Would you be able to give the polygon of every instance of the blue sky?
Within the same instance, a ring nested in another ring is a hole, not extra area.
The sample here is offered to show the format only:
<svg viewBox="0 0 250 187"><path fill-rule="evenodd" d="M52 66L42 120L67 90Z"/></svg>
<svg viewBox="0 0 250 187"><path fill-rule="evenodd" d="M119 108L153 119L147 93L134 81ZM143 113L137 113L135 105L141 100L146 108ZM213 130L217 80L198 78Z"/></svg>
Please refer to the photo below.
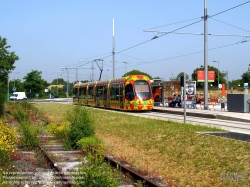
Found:
<svg viewBox="0 0 250 187"><path fill-rule="evenodd" d="M67 71L62 71L61 67L73 68L68 70L70 82L76 81L76 72L78 72L78 80L90 80L92 72L92 62L96 59L103 59L99 63L103 62L103 69L102 79L108 79L113 77L112 48L112 20L115 20L115 77L120 77L127 71L135 69L145 72L154 77L158 76L166 80L184 70L190 77L193 70L204 64L204 36L185 34L169 34L150 41L157 33L143 31L151 28L158 31L172 31L197 21L201 21L188 27L178 30L178 32L204 33L204 23L201 18L204 14L204 0L190 0L117 0L35 0L5 0L1 0L1 20L0 36L7 39L8 45L12 46L9 51L14 51L21 59L15 63L16 69L10 74L10 79L21 79L33 70L42 71L42 78L50 82L58 77L67 80ZM242 74L248 70L250 47L249 38L230 36L208 36L208 65L219 67L220 71L229 71L229 80L241 78ZM243 5L208 19L208 33L217 34L250 35L250 3ZM242 0L207 0L208 15L214 15L248 1ZM94 68L94 79L98 79L101 72L95 63ZM248 42L241 43L244 39ZM220 63L212 62L216 60Z"/></svg>

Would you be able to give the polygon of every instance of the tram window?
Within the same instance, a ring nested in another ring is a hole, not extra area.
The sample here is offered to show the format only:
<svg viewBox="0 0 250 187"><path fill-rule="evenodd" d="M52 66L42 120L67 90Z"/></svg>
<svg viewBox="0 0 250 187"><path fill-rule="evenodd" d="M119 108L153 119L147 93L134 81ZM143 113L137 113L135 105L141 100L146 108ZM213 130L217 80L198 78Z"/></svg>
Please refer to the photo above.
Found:
<svg viewBox="0 0 250 187"><path fill-rule="evenodd" d="M111 89L110 96L111 100L119 100L119 96L118 98L119 94L119 85L117 84L113 84L115 85L111 85Z"/></svg>
<svg viewBox="0 0 250 187"><path fill-rule="evenodd" d="M103 90L103 99L106 100L107 98L107 90L108 88L106 84L103 88L104 92Z"/></svg>
<svg viewBox="0 0 250 187"><path fill-rule="evenodd" d="M98 86L96 92L97 90L97 98L98 96L101 100L103 97L103 86Z"/></svg>
<svg viewBox="0 0 250 187"><path fill-rule="evenodd" d="M122 100L124 87L123 88L123 84L120 84L119 87L119 96L120 100Z"/></svg>
<svg viewBox="0 0 250 187"><path fill-rule="evenodd" d="M137 98L141 100L146 100L150 99L150 88L148 82L144 81L137 81L134 83L134 87Z"/></svg>
<svg viewBox="0 0 250 187"><path fill-rule="evenodd" d="M78 92L78 88L74 88L73 91L73 97L77 97L78 95L77 96Z"/></svg>
<svg viewBox="0 0 250 187"><path fill-rule="evenodd" d="M81 98L86 98L86 87L80 89L80 93L79 93Z"/></svg>
<svg viewBox="0 0 250 187"><path fill-rule="evenodd" d="M92 99L94 96L94 91L93 87L89 87L88 94L88 98Z"/></svg>
<svg viewBox="0 0 250 187"><path fill-rule="evenodd" d="M125 91L125 98L128 100L133 100L134 98L133 88L132 84L128 84L127 86L126 84Z"/></svg>

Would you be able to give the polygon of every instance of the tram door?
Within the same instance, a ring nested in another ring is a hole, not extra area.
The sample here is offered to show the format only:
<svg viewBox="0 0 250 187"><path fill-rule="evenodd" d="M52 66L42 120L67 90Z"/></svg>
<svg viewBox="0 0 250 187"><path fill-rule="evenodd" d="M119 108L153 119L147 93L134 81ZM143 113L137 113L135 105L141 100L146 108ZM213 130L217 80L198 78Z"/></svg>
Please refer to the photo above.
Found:
<svg viewBox="0 0 250 187"><path fill-rule="evenodd" d="M103 86L102 85L100 86L96 86L96 106L99 107L101 107L99 106L103 107Z"/></svg>
<svg viewBox="0 0 250 187"><path fill-rule="evenodd" d="M103 88L103 94L104 92L103 99L103 104L105 108L109 108L108 107L107 97L108 85L104 85Z"/></svg>
<svg viewBox="0 0 250 187"><path fill-rule="evenodd" d="M84 88L80 88L79 94L79 98L78 99L80 100L77 102L83 105L86 105L87 103L87 96L86 98L87 91L87 87L82 87Z"/></svg>
<svg viewBox="0 0 250 187"><path fill-rule="evenodd" d="M123 96L124 85L123 84L119 84L119 99L120 109L124 109L124 105Z"/></svg>
<svg viewBox="0 0 250 187"><path fill-rule="evenodd" d="M87 104L90 106L95 106L94 95L94 87L93 86L89 86L88 91L88 97Z"/></svg>
<svg viewBox="0 0 250 187"><path fill-rule="evenodd" d="M111 88L110 93L110 108L121 109L123 109L123 84L119 84L120 83L116 84L112 84L110 90Z"/></svg>
<svg viewBox="0 0 250 187"><path fill-rule="evenodd" d="M96 106L101 107L107 107L107 85L99 85L101 86L97 86L96 89Z"/></svg>

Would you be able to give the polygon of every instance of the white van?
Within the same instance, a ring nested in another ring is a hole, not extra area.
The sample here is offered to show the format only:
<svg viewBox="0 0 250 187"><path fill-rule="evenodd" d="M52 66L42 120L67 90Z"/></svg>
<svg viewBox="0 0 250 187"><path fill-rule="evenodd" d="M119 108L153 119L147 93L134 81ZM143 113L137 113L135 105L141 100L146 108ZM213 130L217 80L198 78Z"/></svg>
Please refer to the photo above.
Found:
<svg viewBox="0 0 250 187"><path fill-rule="evenodd" d="M10 96L10 100L27 100L27 97L25 92L14 92L12 96Z"/></svg>

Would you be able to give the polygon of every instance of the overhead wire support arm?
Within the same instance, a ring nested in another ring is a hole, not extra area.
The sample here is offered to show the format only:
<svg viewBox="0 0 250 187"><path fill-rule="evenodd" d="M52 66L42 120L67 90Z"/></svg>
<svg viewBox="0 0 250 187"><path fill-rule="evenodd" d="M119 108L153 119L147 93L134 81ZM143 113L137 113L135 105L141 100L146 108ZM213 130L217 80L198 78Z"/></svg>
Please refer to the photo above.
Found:
<svg viewBox="0 0 250 187"><path fill-rule="evenodd" d="M198 35L204 35L204 33L194 33L184 32L180 32L164 31L148 30L143 30L146 32L155 32L167 34L173 33L174 34L183 34ZM250 37L250 35L242 35L226 34L212 34L208 33L207 35L212 36L229 36L244 37ZM152 40L158 38L158 36L154 36L152 39Z"/></svg>

